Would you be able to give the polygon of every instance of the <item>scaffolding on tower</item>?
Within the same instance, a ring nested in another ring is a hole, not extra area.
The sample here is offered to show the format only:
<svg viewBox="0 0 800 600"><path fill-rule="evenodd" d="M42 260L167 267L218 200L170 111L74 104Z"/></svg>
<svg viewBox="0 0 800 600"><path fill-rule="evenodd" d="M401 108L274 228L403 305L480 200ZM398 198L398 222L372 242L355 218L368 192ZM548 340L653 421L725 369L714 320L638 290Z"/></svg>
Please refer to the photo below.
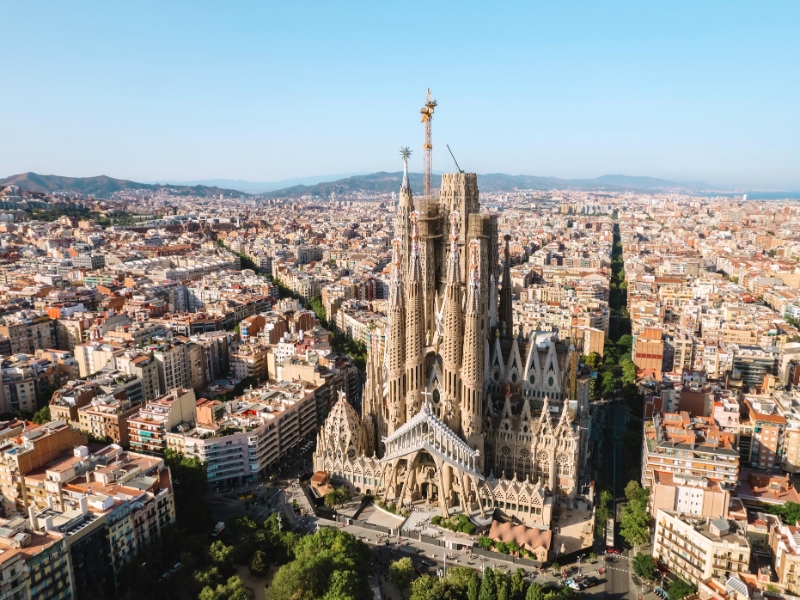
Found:
<svg viewBox="0 0 800 600"><path fill-rule="evenodd" d="M428 87L425 106L420 110L421 116L421 122L425 124L424 160L423 183L423 196L429 198L433 196L432 167L432 144L431 127L432 119L437 102L432 99L430 90Z"/></svg>

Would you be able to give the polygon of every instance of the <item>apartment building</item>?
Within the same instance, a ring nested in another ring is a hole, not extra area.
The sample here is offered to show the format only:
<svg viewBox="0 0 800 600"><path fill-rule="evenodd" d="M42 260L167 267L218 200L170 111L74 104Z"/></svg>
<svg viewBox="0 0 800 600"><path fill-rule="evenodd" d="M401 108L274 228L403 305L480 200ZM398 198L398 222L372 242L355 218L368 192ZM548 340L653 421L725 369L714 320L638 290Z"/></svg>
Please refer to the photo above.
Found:
<svg viewBox="0 0 800 600"><path fill-rule="evenodd" d="M52 421L47 424L29 429L17 437L6 439L0 447L0 493L5 514L26 511L31 502L26 489L19 481L27 474L58 458L63 452L71 451L74 447L87 444L87 438L85 433L63 421Z"/></svg>
<svg viewBox="0 0 800 600"><path fill-rule="evenodd" d="M9 340L12 354L24 353L33 355L37 349L56 348L55 331L53 321L45 311L24 310L12 315L0 317L0 334Z"/></svg>
<svg viewBox="0 0 800 600"><path fill-rule="evenodd" d="M770 548L775 559L774 566L778 581L773 583L783 592L795 596L800 595L800 526L780 524L772 530L770 537Z"/></svg>
<svg viewBox="0 0 800 600"><path fill-rule="evenodd" d="M170 472L162 459L124 451L119 446L111 445L92 455L85 446L79 446L27 476L25 482L28 493L42 492L38 502L30 506L26 519L17 516L0 522L0 534L13 530L13 539L24 542L28 535L32 540L41 535L53 541L51 553L37 551L33 553L30 573L26 575L32 598L79 598L82 590L100 587L106 598L115 595L114 584L120 568L134 556L158 539L165 528L176 520ZM36 556L41 556L41 568L36 567ZM55 567L59 581L53 582ZM58 590L58 594L46 595L51 590ZM0 557L1 566L5 557L4 552Z"/></svg>
<svg viewBox="0 0 800 600"><path fill-rule="evenodd" d="M189 358L187 345L181 342L161 344L153 348L153 356L157 365L160 390L171 390L177 388L186 388L191 387Z"/></svg>
<svg viewBox="0 0 800 600"><path fill-rule="evenodd" d="M84 431L100 439L106 438L117 444L128 447L129 441L127 419L137 413L141 407L141 403L132 401L126 398L117 398L112 395L101 395L95 397L86 405L78 409L78 427Z"/></svg>
<svg viewBox="0 0 800 600"><path fill-rule="evenodd" d="M231 371L236 379L243 379L249 377L255 377L259 382L268 380L268 358L269 352L267 347L260 344L241 344L235 350L230 353L230 361Z"/></svg>
<svg viewBox="0 0 800 600"><path fill-rule="evenodd" d="M665 564L670 570L696 585L714 579L724 586L730 577L750 572L751 548L745 534L746 523L726 518L692 517L679 512L660 509L655 517L655 532L653 548L653 555Z"/></svg>
<svg viewBox="0 0 800 600"><path fill-rule="evenodd" d="M56 369L50 360L23 354L17 354L2 360L2 391L0 395L0 413L10 413L16 411L35 412L39 406L46 404L49 400L56 383Z"/></svg>
<svg viewBox="0 0 800 600"><path fill-rule="evenodd" d="M633 344L631 354L631 359L639 371L646 371L652 374L659 379L663 368L664 348L663 332L661 328L655 327L645 327L642 333L634 336Z"/></svg>
<svg viewBox="0 0 800 600"><path fill-rule="evenodd" d="M742 463L771 473L780 468L783 462L784 446L785 440L784 433L787 423L786 418L781 414L777 403L768 398L746 396L742 402L748 417L740 421L738 444Z"/></svg>
<svg viewBox="0 0 800 600"><path fill-rule="evenodd" d="M183 388L175 388L153 401L149 402L132 415L127 418L127 426L131 449L152 452L162 452L167 447L166 434L181 423L188 427L196 422L196 399L194 390Z"/></svg>
<svg viewBox="0 0 800 600"><path fill-rule="evenodd" d="M226 406L223 414L215 411L208 401L199 402L197 423L190 426L181 425L166 432L166 446L188 456L194 456L207 463L208 486L218 488L236 485L253 480L275 466L292 449L304 441L313 439L320 424L316 415L316 388L294 383L282 382L278 384L269 384L249 391Z"/></svg>
<svg viewBox="0 0 800 600"><path fill-rule="evenodd" d="M0 521L0 598L11 600L71 600L76 597L73 588L67 547L64 541L64 536L57 532L38 532L32 531L27 520L18 517Z"/></svg>
<svg viewBox="0 0 800 600"><path fill-rule="evenodd" d="M651 419L646 420L644 429L642 485L651 489L650 500L650 513L654 515L661 509L679 511L691 514L727 516L728 500L735 489L739 470L739 455L735 448L735 434L719 429L711 417L690 417L686 411L678 413L654 413Z"/></svg>
<svg viewBox="0 0 800 600"><path fill-rule="evenodd" d="M87 405L96 395L96 387L93 383L77 380L75 381L69 381L53 393L49 406L50 410L51 420L61 420L76 425L78 422L78 409L83 406Z"/></svg>
<svg viewBox="0 0 800 600"><path fill-rule="evenodd" d="M153 400L161 394L158 372L158 367L154 358L150 353L133 350L126 350L124 353L116 357L115 363L117 369L128 374L139 378L142 382L142 394L145 401Z"/></svg>

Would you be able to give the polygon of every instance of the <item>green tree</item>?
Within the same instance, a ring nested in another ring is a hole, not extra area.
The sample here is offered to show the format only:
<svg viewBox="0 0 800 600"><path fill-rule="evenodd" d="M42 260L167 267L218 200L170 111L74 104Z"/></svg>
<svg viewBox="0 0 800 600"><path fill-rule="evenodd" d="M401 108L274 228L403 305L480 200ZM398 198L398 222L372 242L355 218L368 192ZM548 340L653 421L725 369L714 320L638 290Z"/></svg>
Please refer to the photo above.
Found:
<svg viewBox="0 0 800 600"><path fill-rule="evenodd" d="M552 564L551 562L551 567L554 573L559 573L561 569L560 564L557 562L553 562Z"/></svg>
<svg viewBox="0 0 800 600"><path fill-rule="evenodd" d="M544 595L543 588L536 582L534 581L530 583L525 596L525 600L544 600Z"/></svg>
<svg viewBox="0 0 800 600"><path fill-rule="evenodd" d="M479 600L497 600L497 589L495 581L495 577L492 569L490 568L485 569L479 595Z"/></svg>
<svg viewBox="0 0 800 600"><path fill-rule="evenodd" d="M611 515L609 507L612 499L610 491L604 488L600 493L597 507L595 513L595 525L597 530L600 535L604 535L607 522Z"/></svg>
<svg viewBox="0 0 800 600"><path fill-rule="evenodd" d="M402 592L406 590L410 586L411 582L414 578L415 573L413 564L410 558L406 557L392 562L389 566L389 576L398 589Z"/></svg>
<svg viewBox="0 0 800 600"><path fill-rule="evenodd" d="M631 480L625 488L625 493L628 503L622 509L620 532L623 538L632 546L638 546L647 543L650 539L650 529L651 517L647 508L649 490L643 489L637 481Z"/></svg>
<svg viewBox="0 0 800 600"><path fill-rule="evenodd" d="M634 573L640 577L647 580L654 580L656 569L654 559L652 555L639 552L637 553L632 562Z"/></svg>
<svg viewBox="0 0 800 600"><path fill-rule="evenodd" d="M639 482L635 480L630 480L625 488L624 493L629 502L637 502L646 504L649 498L649 489L643 488Z"/></svg>
<svg viewBox="0 0 800 600"><path fill-rule="evenodd" d="M327 314L324 306L319 296L311 297L310 303L311 309L323 325L327 325Z"/></svg>
<svg viewBox="0 0 800 600"><path fill-rule="evenodd" d="M633 384L636 382L637 374L635 364L628 358L626 358L621 361L620 365L622 369L622 380L623 384Z"/></svg>
<svg viewBox="0 0 800 600"><path fill-rule="evenodd" d="M252 575L260 577L266 575L269 569L269 565L266 552L258 550L253 553L249 563L249 569Z"/></svg>
<svg viewBox="0 0 800 600"><path fill-rule="evenodd" d="M670 600L681 600L687 596L695 592L694 586L679 578L678 578L668 586L667 591Z"/></svg>
<svg viewBox="0 0 800 600"><path fill-rule="evenodd" d="M431 575L423 575L412 582L411 593L410 600L428 600L433 591L436 581Z"/></svg>
<svg viewBox="0 0 800 600"><path fill-rule="evenodd" d="M325 527L313 534L299 539L294 545L294 559L279 569L274 576L268 594L271 600L292 600L300 598L321 598L326 595L333 584L349 589L347 593L355 599L370 597L371 593L368 578L372 556L371 552L367 546L352 535L339 529ZM351 571L353 575L345 572Z"/></svg>
<svg viewBox="0 0 800 600"><path fill-rule="evenodd" d="M337 570L331 576L329 587L322 600L357 600L360 584L358 574L352 570Z"/></svg>
<svg viewBox="0 0 800 600"><path fill-rule="evenodd" d="M335 488L326 494L323 501L325 506L333 510L339 503L339 496L338 492Z"/></svg>
<svg viewBox="0 0 800 600"><path fill-rule="evenodd" d="M515 555L520 549L520 547L513 539L506 544L507 549L510 554Z"/></svg>
<svg viewBox="0 0 800 600"><path fill-rule="evenodd" d="M224 573L232 568L233 562L233 557L234 547L227 545L221 540L214 541L209 548L209 557L213 565L218 567L220 571Z"/></svg>
<svg viewBox="0 0 800 600"><path fill-rule="evenodd" d="M471 568L465 567L448 567L446 576L444 580L445 586L441 588L445 595L450 595L456 600L468 600L468 596L470 583L472 576L476 573ZM479 582L478 584L478 593L479 591Z"/></svg>
<svg viewBox="0 0 800 600"><path fill-rule="evenodd" d="M493 544L493 540L487 536L478 536L477 543L480 548L487 550L491 548Z"/></svg>
<svg viewBox="0 0 800 600"><path fill-rule="evenodd" d="M510 600L510 587L508 583L507 578L503 577L498 583L498 587L497 600Z"/></svg>
<svg viewBox="0 0 800 600"><path fill-rule="evenodd" d="M219 584L215 587L208 586L203 588L199 595L199 600L249 600L249 596L243 581L237 576L232 576L223 584Z"/></svg>
<svg viewBox="0 0 800 600"><path fill-rule="evenodd" d="M45 406L34 413L32 421L37 424L44 424L50 422L51 416L49 405Z"/></svg>
<svg viewBox="0 0 800 600"><path fill-rule="evenodd" d="M584 364L588 367L593 370L597 370L600 366L602 362L602 358L598 352L591 352L584 360Z"/></svg>
<svg viewBox="0 0 800 600"><path fill-rule="evenodd" d="M525 577L525 570L519 567L512 576L510 590L511 600L524 600L526 584Z"/></svg>
<svg viewBox="0 0 800 600"><path fill-rule="evenodd" d="M616 342L619 347L627 351L629 351L632 346L633 342L633 337L629 334L625 334L620 337ZM623 278L624 280L624 273Z"/></svg>
<svg viewBox="0 0 800 600"><path fill-rule="evenodd" d="M602 375L601 381L602 389L604 397L609 398L613 396L616 390L617 386L617 379L613 372L609 371L605 371Z"/></svg>
<svg viewBox="0 0 800 600"><path fill-rule="evenodd" d="M765 509L766 512L779 516L784 523L791 525L795 525L800 519L800 504L789 501L781 505L768 505Z"/></svg>
<svg viewBox="0 0 800 600"><path fill-rule="evenodd" d="M477 572L473 572L470 578L468 586L467 600L479 600L479 594L481 582Z"/></svg>

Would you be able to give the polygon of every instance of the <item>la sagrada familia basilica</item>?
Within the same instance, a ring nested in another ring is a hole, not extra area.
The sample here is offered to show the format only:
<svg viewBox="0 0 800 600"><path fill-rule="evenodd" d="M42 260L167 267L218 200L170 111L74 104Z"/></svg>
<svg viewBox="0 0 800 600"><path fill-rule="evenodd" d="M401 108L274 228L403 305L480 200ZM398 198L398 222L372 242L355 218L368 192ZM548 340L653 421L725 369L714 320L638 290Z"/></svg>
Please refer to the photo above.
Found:
<svg viewBox="0 0 800 600"><path fill-rule="evenodd" d="M567 332L535 332L525 337L514 329L508 235L505 239L501 268L497 215L481 211L476 174L460 172L443 175L439 197L414 200L408 181L407 163L397 207L385 341L370 345L361 417L341 395L318 435L313 467L358 492L373 494L399 506L421 501L438 504L445 514L455 512L490 514L497 509L530 525L549 527L554 499L574 498L585 484L588 406L588 379L578 374L578 355Z"/></svg>

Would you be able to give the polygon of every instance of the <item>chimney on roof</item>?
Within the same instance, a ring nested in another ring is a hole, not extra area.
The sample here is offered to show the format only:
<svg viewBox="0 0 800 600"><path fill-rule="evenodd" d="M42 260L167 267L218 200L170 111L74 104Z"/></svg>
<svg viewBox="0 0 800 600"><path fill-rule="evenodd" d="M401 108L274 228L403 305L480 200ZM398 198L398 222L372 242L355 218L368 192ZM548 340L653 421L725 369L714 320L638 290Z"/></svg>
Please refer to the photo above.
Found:
<svg viewBox="0 0 800 600"><path fill-rule="evenodd" d="M36 506L32 505L28 507L28 514L31 527L32 530L35 531L37 530L37 519L36 514L35 507Z"/></svg>
<svg viewBox="0 0 800 600"><path fill-rule="evenodd" d="M88 499L86 495L83 495L79 500L79 507L82 514L84 515L88 514Z"/></svg>

